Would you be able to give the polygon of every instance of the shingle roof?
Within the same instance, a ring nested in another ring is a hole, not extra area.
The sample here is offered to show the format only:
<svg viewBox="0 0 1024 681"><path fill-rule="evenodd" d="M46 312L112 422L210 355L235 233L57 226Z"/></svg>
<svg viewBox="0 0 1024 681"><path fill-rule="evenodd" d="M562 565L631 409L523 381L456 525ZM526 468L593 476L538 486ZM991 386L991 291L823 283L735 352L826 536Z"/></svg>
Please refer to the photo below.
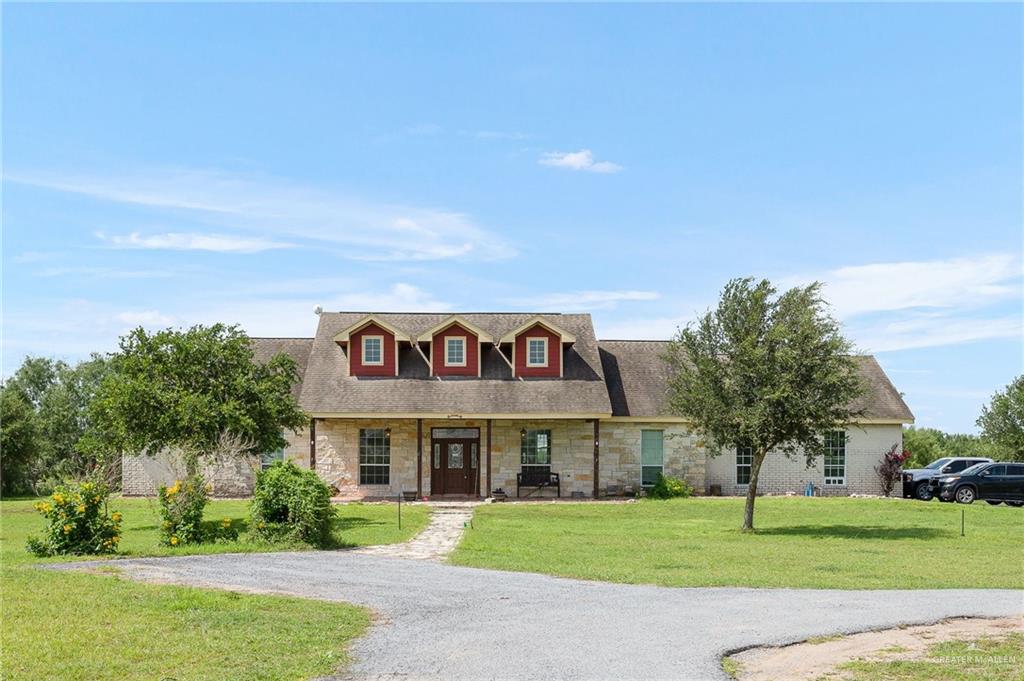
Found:
<svg viewBox="0 0 1024 681"><path fill-rule="evenodd" d="M367 313L321 313L316 338L253 338L255 359L265 361L280 351L292 356L298 367L300 381L293 390L305 410L318 413L349 413L570 414L611 414L615 416L648 417L667 416L668 365L661 360L667 341L597 341L588 314L545 314L541 316L576 336L576 342L563 353L564 379L515 379L497 347L485 344L481 355L482 378L431 378L427 364L413 347L403 347L399 356L400 375L396 378L362 378L348 375L347 357L333 338L340 331L364 317ZM873 356L855 356L866 393L851 406L863 412L863 418L913 422L913 414ZM496 338L537 315L510 313L471 313L459 315ZM374 315L414 337L452 316L446 313L406 313Z"/></svg>
<svg viewBox="0 0 1024 681"><path fill-rule="evenodd" d="M290 355L296 363L300 380L293 386L292 392L297 399L300 397L311 348L313 344L313 338L276 338L252 337L254 359L259 362L266 362L279 353L284 353Z"/></svg>
<svg viewBox="0 0 1024 681"><path fill-rule="evenodd" d="M614 415L640 417L668 415L667 401L669 368L660 358L667 348L668 341L617 341L600 341L600 353ZM913 415L874 357L870 356L854 356L866 392L851 406L857 410L863 410L863 418L913 422Z"/></svg>
<svg viewBox="0 0 1024 681"><path fill-rule="evenodd" d="M300 400L301 407L312 413L381 413L496 414L609 414L611 409L591 320L588 314L542 314L552 323L575 336L576 342L563 351L563 379L513 379L511 369L496 348L486 345L482 356L482 378L431 378L426 363L412 347L404 347L399 357L400 375L395 378L374 378L350 376L345 352L334 340L335 335L366 316L366 312L324 312L320 316L317 334L313 341ZM452 315L446 313L381 313L373 316L414 338ZM536 315L529 313L466 313L459 316L497 338Z"/></svg>

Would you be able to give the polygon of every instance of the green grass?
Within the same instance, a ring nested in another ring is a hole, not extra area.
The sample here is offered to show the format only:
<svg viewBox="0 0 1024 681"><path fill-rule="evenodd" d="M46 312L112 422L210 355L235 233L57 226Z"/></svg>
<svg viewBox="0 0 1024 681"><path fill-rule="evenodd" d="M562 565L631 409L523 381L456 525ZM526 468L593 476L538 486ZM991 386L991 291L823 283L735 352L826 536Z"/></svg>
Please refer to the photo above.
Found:
<svg viewBox="0 0 1024 681"><path fill-rule="evenodd" d="M7 679L219 679L224 678L273 679L306 678L331 673L344 663L349 642L363 633L369 623L369 612L359 607L294 598L140 583L117 577L117 559L99 574L56 572L34 569L37 564L63 560L59 558L39 560L24 551L27 537L42 530L43 520L32 507L35 500L0 501L0 610L0 677ZM238 542L171 548L158 546L158 523L154 501L138 499L112 499L110 508L123 512L121 554L131 556L278 550L282 547L247 542L244 531ZM425 526L429 515L426 507L403 507L403 529L398 531L394 505L352 504L339 506L335 530L341 544L356 546L406 540ZM243 524L248 510L245 501L212 501L205 516L212 521L228 516Z"/></svg>
<svg viewBox="0 0 1024 681"><path fill-rule="evenodd" d="M837 668L845 673L844 678L854 681L934 681L940 679L944 681L1019 681L1024 663L1024 634L1015 633L1004 637L942 642L930 646L924 659L899 661L858 660L842 664Z"/></svg>
<svg viewBox="0 0 1024 681"><path fill-rule="evenodd" d="M741 534L743 498L698 498L618 504L573 503L557 504L493 504L477 508L473 525L450 560L454 564L628 583L647 583L674 586L726 586L870 589L895 588L1024 588L1024 509L978 504L968 506L889 499L768 497L757 499L755 518L756 534ZM966 537L960 537L961 510L966 512Z"/></svg>

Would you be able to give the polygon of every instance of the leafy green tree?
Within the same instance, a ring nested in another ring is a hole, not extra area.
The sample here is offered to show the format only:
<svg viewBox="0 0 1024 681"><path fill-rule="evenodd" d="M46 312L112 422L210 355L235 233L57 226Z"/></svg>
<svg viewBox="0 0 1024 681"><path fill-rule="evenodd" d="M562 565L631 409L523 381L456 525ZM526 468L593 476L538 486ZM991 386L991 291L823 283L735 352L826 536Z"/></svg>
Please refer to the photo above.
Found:
<svg viewBox="0 0 1024 681"><path fill-rule="evenodd" d="M722 449L749 445L753 454L743 525L745 531L754 530L754 509L760 468L771 451L791 457L803 453L809 463L824 452L825 433L850 421L856 414L849 406L862 390L849 344L826 309L818 283L791 289L779 296L770 282L747 279L732 279L724 289L717 307L678 333L669 346L665 359L673 370L669 392L671 411L690 420L696 432L705 438L710 455L720 454Z"/></svg>
<svg viewBox="0 0 1024 681"><path fill-rule="evenodd" d="M34 411L38 438L31 457L25 464L22 471L28 485L35 491L68 479L78 480L90 477L96 477L111 482L116 481L116 463L100 449L89 451L82 448L82 439L88 428L88 406L102 379L109 370L109 359L94 353L91 358L72 366L62 361L41 357L28 357L10 379L9 386L18 390Z"/></svg>
<svg viewBox="0 0 1024 681"><path fill-rule="evenodd" d="M939 458L955 456L962 457L987 457L995 459L1004 458L998 447L992 443L976 435L968 434L948 433L932 428L919 428L911 427L905 429L903 433L904 448L911 453L911 458L904 463L904 468L921 468Z"/></svg>
<svg viewBox="0 0 1024 681"><path fill-rule="evenodd" d="M993 396L989 405L983 407L976 424L982 429L982 437L996 446L1005 459L1020 459L1024 454L1024 375L1020 375L1003 390Z"/></svg>
<svg viewBox="0 0 1024 681"><path fill-rule="evenodd" d="M238 454L250 454L279 449L286 445L283 429L296 430L308 421L290 391L298 376L294 359L281 353L264 363L255 363L250 339L238 327L217 324L208 327L196 326L184 331L170 329L150 334L140 327L120 339L120 351L113 356L114 370L104 378L90 409L93 427L90 436L119 452L135 455L171 450L182 453L189 476L198 474L198 459L215 453L226 434L248 443Z"/></svg>
<svg viewBox="0 0 1024 681"><path fill-rule="evenodd" d="M30 472L33 459L37 456L41 442L37 417L30 401L19 387L9 383L0 387L0 468L0 489L4 496L31 491L31 477Z"/></svg>

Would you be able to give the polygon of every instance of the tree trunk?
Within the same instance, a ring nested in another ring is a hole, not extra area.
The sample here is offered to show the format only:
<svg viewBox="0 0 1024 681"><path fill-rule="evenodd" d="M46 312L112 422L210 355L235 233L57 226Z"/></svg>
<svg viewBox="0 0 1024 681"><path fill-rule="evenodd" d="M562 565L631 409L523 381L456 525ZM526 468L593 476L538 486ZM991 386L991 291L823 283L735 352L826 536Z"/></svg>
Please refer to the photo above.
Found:
<svg viewBox="0 0 1024 681"><path fill-rule="evenodd" d="M767 452L766 450L761 450L755 453L752 463L749 483L746 497L744 519L742 531L747 532L753 532L754 528L753 519L759 472Z"/></svg>

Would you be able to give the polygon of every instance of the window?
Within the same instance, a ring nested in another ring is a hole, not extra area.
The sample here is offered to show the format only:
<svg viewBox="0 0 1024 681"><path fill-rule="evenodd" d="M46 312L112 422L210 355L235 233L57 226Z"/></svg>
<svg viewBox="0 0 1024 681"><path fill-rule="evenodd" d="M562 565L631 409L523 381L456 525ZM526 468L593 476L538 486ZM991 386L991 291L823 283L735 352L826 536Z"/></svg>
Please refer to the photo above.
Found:
<svg viewBox="0 0 1024 681"><path fill-rule="evenodd" d="M524 469L529 467L533 470L550 471L550 460L551 430L526 430L522 436L521 451L521 463Z"/></svg>
<svg viewBox="0 0 1024 681"><path fill-rule="evenodd" d="M825 485L845 485L845 467L846 463L845 454L846 438L845 431L831 431L825 434L825 445L824 468Z"/></svg>
<svg viewBox="0 0 1024 681"><path fill-rule="evenodd" d="M994 465L986 469L986 474L990 476L1004 476L1006 473L1006 466L1002 465Z"/></svg>
<svg viewBox="0 0 1024 681"><path fill-rule="evenodd" d="M388 485L390 480L390 438L386 429L380 428L376 429L359 429L359 485Z"/></svg>
<svg viewBox="0 0 1024 681"><path fill-rule="evenodd" d="M364 336L362 340L362 364L367 365L383 365L383 336Z"/></svg>
<svg viewBox="0 0 1024 681"><path fill-rule="evenodd" d="M1006 475L1013 476L1024 476L1024 465L1018 464L1008 464L1006 467Z"/></svg>
<svg viewBox="0 0 1024 681"><path fill-rule="evenodd" d="M261 453L260 456L261 469L267 469L276 462L285 460L284 449L282 448L273 452Z"/></svg>
<svg viewBox="0 0 1024 681"><path fill-rule="evenodd" d="M749 446L739 446L736 451L736 485L748 485L750 481L753 455L753 449Z"/></svg>
<svg viewBox="0 0 1024 681"><path fill-rule="evenodd" d="M548 358L547 348L548 338L527 338L527 366L532 367L546 367L548 364L547 358Z"/></svg>
<svg viewBox="0 0 1024 681"><path fill-rule="evenodd" d="M466 341L464 337L449 337L445 339L445 366L466 366L465 345Z"/></svg>
<svg viewBox="0 0 1024 681"><path fill-rule="evenodd" d="M645 487L653 486L657 481L658 475L663 473L663 431L657 430L641 430L641 485Z"/></svg>

